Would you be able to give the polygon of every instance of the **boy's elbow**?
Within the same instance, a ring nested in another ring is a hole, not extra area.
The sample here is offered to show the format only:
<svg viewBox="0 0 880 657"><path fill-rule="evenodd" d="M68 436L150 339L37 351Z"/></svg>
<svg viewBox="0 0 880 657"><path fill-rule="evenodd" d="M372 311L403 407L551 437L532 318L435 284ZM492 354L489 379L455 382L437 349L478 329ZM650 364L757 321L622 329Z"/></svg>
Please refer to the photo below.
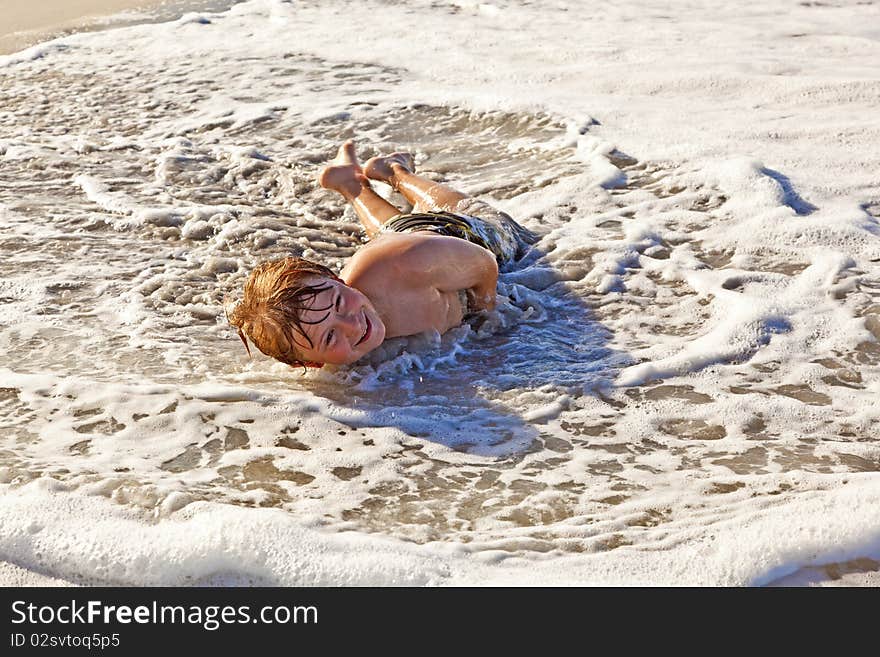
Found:
<svg viewBox="0 0 880 657"><path fill-rule="evenodd" d="M488 270L488 276L493 294L497 284L499 273L499 269L497 261L493 254L489 253L489 257L487 262Z"/></svg>
<svg viewBox="0 0 880 657"><path fill-rule="evenodd" d="M497 262L495 258L491 253L487 252L488 257L485 261L485 265L484 274L481 278L481 280L474 290L475 301L478 308L490 310L495 308L496 302L496 292L499 273Z"/></svg>

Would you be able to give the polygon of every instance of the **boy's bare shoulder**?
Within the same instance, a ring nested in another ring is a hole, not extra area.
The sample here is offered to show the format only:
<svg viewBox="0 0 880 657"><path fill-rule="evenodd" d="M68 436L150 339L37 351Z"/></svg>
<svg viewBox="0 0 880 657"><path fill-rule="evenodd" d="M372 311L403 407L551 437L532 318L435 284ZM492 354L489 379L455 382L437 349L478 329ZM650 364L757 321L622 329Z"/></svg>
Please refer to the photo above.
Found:
<svg viewBox="0 0 880 657"><path fill-rule="evenodd" d="M351 285L355 285L355 280L376 279L387 281L411 276L417 279L430 268L434 244L438 240L455 239L422 232L424 233L389 233L381 235L357 251L350 259L341 272L341 277Z"/></svg>

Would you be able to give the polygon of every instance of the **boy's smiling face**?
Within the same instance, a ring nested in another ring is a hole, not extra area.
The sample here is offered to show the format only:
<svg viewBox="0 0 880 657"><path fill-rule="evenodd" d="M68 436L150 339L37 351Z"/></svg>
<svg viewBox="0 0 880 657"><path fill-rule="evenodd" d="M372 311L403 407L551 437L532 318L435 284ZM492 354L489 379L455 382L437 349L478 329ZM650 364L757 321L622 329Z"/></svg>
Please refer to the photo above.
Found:
<svg viewBox="0 0 880 657"><path fill-rule="evenodd" d="M304 360L320 363L339 364L349 364L358 360L381 344L385 337L385 326L369 299L357 290L339 281L325 278L316 278L309 281L309 285L323 287L313 298L307 309L300 312L299 317L306 340L299 341L297 350Z"/></svg>

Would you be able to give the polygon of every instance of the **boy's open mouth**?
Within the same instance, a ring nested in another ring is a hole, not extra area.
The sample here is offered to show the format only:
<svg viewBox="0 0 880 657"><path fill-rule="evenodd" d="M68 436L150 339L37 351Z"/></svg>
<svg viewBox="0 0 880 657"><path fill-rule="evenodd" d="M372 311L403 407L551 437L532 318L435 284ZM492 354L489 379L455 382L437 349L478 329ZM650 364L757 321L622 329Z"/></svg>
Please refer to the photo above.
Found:
<svg viewBox="0 0 880 657"><path fill-rule="evenodd" d="M371 333L371 325L370 321L366 315L364 310L365 329L363 334L359 340L357 341L356 346L367 340Z"/></svg>

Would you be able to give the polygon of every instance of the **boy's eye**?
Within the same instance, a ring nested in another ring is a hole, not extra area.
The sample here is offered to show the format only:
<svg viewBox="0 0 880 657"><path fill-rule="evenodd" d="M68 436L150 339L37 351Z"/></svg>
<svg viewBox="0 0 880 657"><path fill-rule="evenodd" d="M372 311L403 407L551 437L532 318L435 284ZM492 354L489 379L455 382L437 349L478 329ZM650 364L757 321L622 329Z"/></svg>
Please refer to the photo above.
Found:
<svg viewBox="0 0 880 657"><path fill-rule="evenodd" d="M334 307L337 312L339 311L341 302L341 295L338 295L336 299Z"/></svg>
<svg viewBox="0 0 880 657"><path fill-rule="evenodd" d="M325 342L328 346L330 344L334 335L334 330L332 330L328 332Z"/></svg>

